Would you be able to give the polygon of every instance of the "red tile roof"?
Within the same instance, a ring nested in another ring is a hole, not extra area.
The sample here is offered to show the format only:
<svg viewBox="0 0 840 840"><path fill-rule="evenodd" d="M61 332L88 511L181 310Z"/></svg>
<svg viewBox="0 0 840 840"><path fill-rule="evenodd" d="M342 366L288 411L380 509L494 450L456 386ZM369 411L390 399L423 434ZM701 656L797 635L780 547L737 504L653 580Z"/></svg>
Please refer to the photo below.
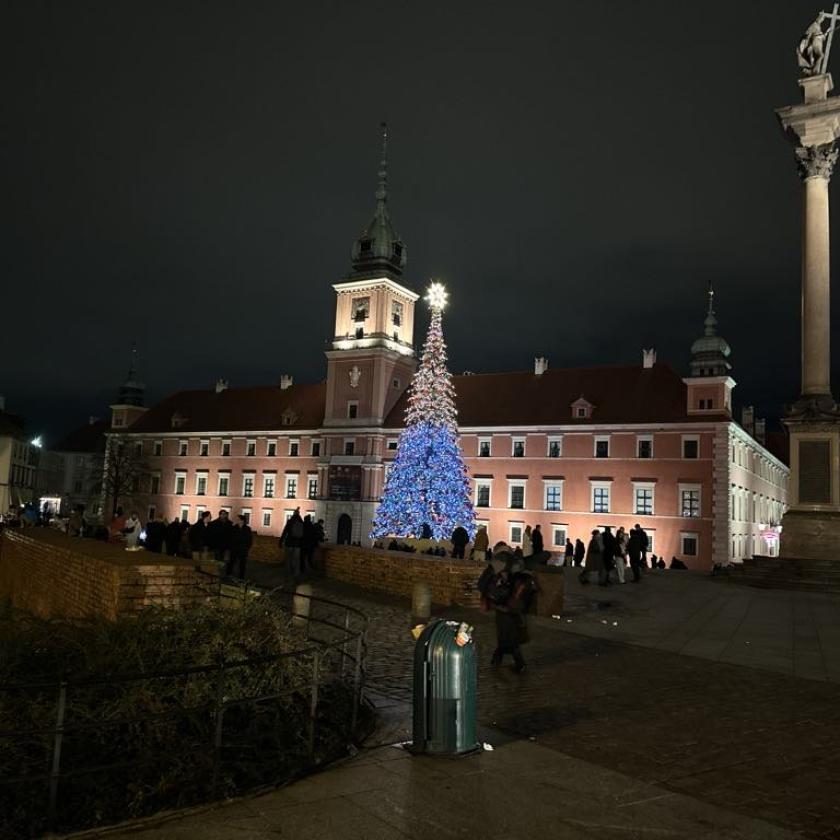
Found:
<svg viewBox="0 0 840 840"><path fill-rule="evenodd" d="M104 453L105 447L105 434L108 428L108 422L101 420L83 426L66 435L49 448L53 451L62 452Z"/></svg>
<svg viewBox="0 0 840 840"><path fill-rule="evenodd" d="M168 397L145 412L128 430L133 433L256 431L285 428L294 429L307 429L320 428L324 418L326 382L313 384L296 384L284 389L274 386L242 388L230 388L218 393L214 390L195 390L178 392ZM184 420L177 426L173 426L172 417L177 414ZM288 416L291 422L284 422L284 415Z"/></svg>
<svg viewBox="0 0 840 840"><path fill-rule="evenodd" d="M648 369L638 365L550 370L540 375L529 372L496 373L453 376L459 425L466 427L481 426L523 426L569 424L646 424L660 422L691 422L729 419L723 414L688 415L686 388L681 376L670 366L659 363ZM402 426L408 395L403 394L385 422L388 427ZM573 418L571 405L582 396L594 406L590 418Z"/></svg>

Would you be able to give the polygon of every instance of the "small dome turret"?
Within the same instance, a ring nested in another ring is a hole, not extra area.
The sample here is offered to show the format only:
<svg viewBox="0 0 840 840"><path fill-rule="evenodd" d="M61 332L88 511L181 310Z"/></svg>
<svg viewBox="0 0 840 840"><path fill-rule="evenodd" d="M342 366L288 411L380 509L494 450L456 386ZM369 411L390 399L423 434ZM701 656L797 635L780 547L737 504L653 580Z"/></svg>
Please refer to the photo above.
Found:
<svg viewBox="0 0 840 840"><path fill-rule="evenodd" d="M710 281L708 293L708 308L706 317L704 321L704 335L696 340L691 346L690 376L695 377L720 376L728 376L732 366L728 360L731 353L731 349L727 341L717 334L717 320L714 309L714 290Z"/></svg>

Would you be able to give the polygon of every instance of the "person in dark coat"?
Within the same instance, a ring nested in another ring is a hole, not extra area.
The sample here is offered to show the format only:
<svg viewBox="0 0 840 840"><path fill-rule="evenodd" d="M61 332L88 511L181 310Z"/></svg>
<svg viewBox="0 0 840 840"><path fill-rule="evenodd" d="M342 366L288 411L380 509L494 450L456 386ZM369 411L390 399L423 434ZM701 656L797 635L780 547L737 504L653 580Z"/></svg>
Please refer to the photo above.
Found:
<svg viewBox="0 0 840 840"><path fill-rule="evenodd" d="M243 515L238 515L230 533L230 552L225 569L225 576L231 576L235 565L237 567L239 580L244 580L248 554L253 541L252 531Z"/></svg>
<svg viewBox="0 0 840 840"><path fill-rule="evenodd" d="M279 540L280 546L285 549L285 556L293 576L297 578L301 573L301 551L304 535L304 524L298 507L286 523Z"/></svg>
<svg viewBox="0 0 840 840"><path fill-rule="evenodd" d="M601 536L603 548L601 570L599 576L599 585L604 586L609 586L610 582L610 572L615 564L615 559L616 541L610 526L605 526Z"/></svg>
<svg viewBox="0 0 840 840"><path fill-rule="evenodd" d="M637 523L635 527L640 539L642 548L641 561L642 567L647 568L647 554L649 542L649 537L642 527Z"/></svg>
<svg viewBox="0 0 840 840"><path fill-rule="evenodd" d="M166 526L165 533L166 552L168 556L177 556L181 537L181 520L176 517Z"/></svg>
<svg viewBox="0 0 840 840"><path fill-rule="evenodd" d="M629 561L633 576L633 582L640 582L640 570L642 562L642 551L643 545L639 527L631 529L627 546Z"/></svg>
<svg viewBox="0 0 840 840"><path fill-rule="evenodd" d="M582 567L586 552L586 547L582 540L576 539L574 550L574 566L578 568Z"/></svg>
<svg viewBox="0 0 840 840"><path fill-rule="evenodd" d="M574 545L571 540L567 538L565 546L564 566L568 566L570 567L574 565Z"/></svg>
<svg viewBox="0 0 840 840"><path fill-rule="evenodd" d="M521 673L527 668L520 646L528 640L527 632L526 613L528 606L527 600L533 588L533 575L526 571L522 559L513 554L505 543L497 543L493 550L491 565L496 573L509 579L512 593L503 603L493 603L496 622L497 646L492 656L491 665L496 666L501 664L504 656L510 654L514 660L514 671Z"/></svg>
<svg viewBox="0 0 840 840"><path fill-rule="evenodd" d="M199 518L190 528L189 537L189 541L191 552L194 558L206 563L208 546L207 539L207 528L210 522L211 516L210 511L204 511Z"/></svg>
<svg viewBox="0 0 840 840"><path fill-rule="evenodd" d="M161 553L166 533L166 526L160 517L156 515L145 525L146 536L144 544L147 551L157 553Z"/></svg>
<svg viewBox="0 0 840 840"><path fill-rule="evenodd" d="M303 535L301 547L301 569L310 572L314 571L314 553L318 543L318 530L317 526L313 521L311 515L307 514L303 520Z"/></svg>
<svg viewBox="0 0 840 840"><path fill-rule="evenodd" d="M541 527L538 523L534 528L531 537L532 541L533 555L535 559L539 559L544 549L544 539L541 531Z"/></svg>
<svg viewBox="0 0 840 840"><path fill-rule="evenodd" d="M226 510L221 510L218 517L207 525L205 538L207 547L214 553L215 562L220 566L226 563L227 555L230 550L233 525Z"/></svg>
<svg viewBox="0 0 840 840"><path fill-rule="evenodd" d="M453 545L452 558L464 559L466 546L469 541L469 535L466 529L459 524L453 531L450 539Z"/></svg>

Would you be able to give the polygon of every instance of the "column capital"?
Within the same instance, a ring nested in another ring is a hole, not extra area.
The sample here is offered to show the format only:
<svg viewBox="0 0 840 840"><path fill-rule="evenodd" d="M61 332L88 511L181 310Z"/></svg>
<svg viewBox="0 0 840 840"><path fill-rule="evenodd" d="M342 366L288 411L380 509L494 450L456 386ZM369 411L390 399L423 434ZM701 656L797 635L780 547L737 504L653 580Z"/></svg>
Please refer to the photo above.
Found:
<svg viewBox="0 0 840 840"><path fill-rule="evenodd" d="M799 174L802 181L812 178L822 178L826 180L830 180L838 154L838 150L834 142L813 146L797 146L795 152Z"/></svg>

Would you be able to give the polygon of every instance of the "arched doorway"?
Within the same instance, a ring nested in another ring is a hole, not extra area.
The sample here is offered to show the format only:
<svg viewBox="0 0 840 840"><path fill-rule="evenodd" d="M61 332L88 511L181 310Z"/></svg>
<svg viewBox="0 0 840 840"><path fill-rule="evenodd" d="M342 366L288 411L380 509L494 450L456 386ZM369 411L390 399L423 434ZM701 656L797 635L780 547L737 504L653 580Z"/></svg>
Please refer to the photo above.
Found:
<svg viewBox="0 0 840 840"><path fill-rule="evenodd" d="M350 544L352 535L352 519L348 514L344 513L339 516L337 526L337 534L336 543L340 545L345 544Z"/></svg>

